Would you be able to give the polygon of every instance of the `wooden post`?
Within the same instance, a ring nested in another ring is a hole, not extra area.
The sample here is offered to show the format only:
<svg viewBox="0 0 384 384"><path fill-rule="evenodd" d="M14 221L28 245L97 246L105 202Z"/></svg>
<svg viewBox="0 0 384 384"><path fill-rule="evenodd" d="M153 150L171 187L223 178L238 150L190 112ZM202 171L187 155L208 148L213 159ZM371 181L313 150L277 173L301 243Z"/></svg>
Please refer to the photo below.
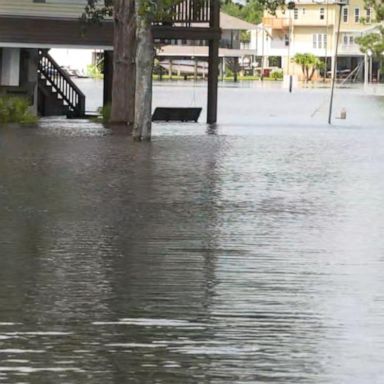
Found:
<svg viewBox="0 0 384 384"><path fill-rule="evenodd" d="M207 114L207 123L210 124L216 123L217 119L218 88L219 62L219 38L216 38L209 41L208 73L208 81ZM210 28L216 30L220 30L220 9L219 0L212 0L210 10Z"/></svg>
<svg viewBox="0 0 384 384"><path fill-rule="evenodd" d="M106 104L111 104L112 100L112 93L113 71L113 51L104 51L104 65L103 72L104 76L103 83L103 106L108 105Z"/></svg>

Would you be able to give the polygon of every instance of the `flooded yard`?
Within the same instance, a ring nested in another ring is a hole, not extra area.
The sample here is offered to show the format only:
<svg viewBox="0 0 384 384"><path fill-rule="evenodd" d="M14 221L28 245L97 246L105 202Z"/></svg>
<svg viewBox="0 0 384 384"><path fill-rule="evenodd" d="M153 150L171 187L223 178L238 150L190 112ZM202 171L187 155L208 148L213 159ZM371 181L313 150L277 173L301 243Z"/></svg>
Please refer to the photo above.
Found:
<svg viewBox="0 0 384 384"><path fill-rule="evenodd" d="M335 111L347 108L347 118L327 127L327 90L299 90L292 95L276 88L228 87L220 88L219 125L211 127L201 124L155 124L153 141L148 144L134 144L129 136L114 133L92 122L45 118L38 128L0 127L0 383L62 383L81 384L162 383L380 384L384 375L384 158L383 101L377 96L356 90L338 90ZM154 105L168 105L176 100L183 106L205 106L205 87L183 87L176 85L156 85Z"/></svg>

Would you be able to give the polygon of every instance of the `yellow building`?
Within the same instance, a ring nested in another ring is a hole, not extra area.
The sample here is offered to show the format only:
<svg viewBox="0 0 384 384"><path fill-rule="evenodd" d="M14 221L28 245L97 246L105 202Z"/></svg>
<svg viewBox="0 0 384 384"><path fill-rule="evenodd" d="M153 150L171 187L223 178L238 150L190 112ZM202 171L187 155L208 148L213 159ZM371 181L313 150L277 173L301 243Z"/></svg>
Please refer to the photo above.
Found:
<svg viewBox="0 0 384 384"><path fill-rule="evenodd" d="M297 53L311 53L323 59L327 64L327 71L331 70L336 46L337 30L340 12L340 6L333 0L296 0L294 9L278 10L276 15L265 13L263 23L266 32L258 36L253 33L254 48L258 48L260 56L275 58L274 62L278 61L285 74L302 76L300 68L292 63L292 57ZM342 7L341 12L339 46L337 66L339 74L346 76L352 71L351 77L362 80L364 71L364 56L355 40L366 31L372 28L374 17L372 10L365 7L364 0L349 0L348 4Z"/></svg>

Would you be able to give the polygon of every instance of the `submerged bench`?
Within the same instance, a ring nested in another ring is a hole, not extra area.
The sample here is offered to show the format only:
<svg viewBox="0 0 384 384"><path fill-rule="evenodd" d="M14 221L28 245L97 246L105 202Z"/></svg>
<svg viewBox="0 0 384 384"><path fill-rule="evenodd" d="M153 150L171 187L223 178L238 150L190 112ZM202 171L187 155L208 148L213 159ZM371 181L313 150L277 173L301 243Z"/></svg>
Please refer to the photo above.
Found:
<svg viewBox="0 0 384 384"><path fill-rule="evenodd" d="M197 122L201 113L202 108L189 108L167 107L159 107L155 109L152 117L152 121L180 121L182 122L193 121Z"/></svg>

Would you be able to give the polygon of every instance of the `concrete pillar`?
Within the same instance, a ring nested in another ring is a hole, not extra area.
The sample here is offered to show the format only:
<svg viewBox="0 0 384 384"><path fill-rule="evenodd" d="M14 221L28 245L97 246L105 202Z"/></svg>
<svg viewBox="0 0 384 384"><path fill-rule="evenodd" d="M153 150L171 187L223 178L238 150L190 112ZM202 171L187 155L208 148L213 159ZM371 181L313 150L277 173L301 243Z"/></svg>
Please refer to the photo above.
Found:
<svg viewBox="0 0 384 384"><path fill-rule="evenodd" d="M367 86L369 81L369 71L368 56L369 55L365 54L364 59L364 85Z"/></svg>
<svg viewBox="0 0 384 384"><path fill-rule="evenodd" d="M337 79L337 62L335 60L335 56L333 55L331 59L331 66L332 70L331 71L331 79L333 79L333 69L335 69L336 77Z"/></svg>
<svg viewBox="0 0 384 384"><path fill-rule="evenodd" d="M19 86L20 82L20 48L3 48L2 53L1 73L0 80L1 80L0 85L7 86Z"/></svg>
<svg viewBox="0 0 384 384"><path fill-rule="evenodd" d="M27 73L28 91L30 92L32 100L32 105L31 109L33 113L38 114L38 65L39 57L37 49L29 49L28 52L28 75Z"/></svg>
<svg viewBox="0 0 384 384"><path fill-rule="evenodd" d="M219 72L219 76L222 82L224 79L224 58L220 58Z"/></svg>
<svg viewBox="0 0 384 384"><path fill-rule="evenodd" d="M197 81L198 73L198 60L196 59L194 59L194 81Z"/></svg>

